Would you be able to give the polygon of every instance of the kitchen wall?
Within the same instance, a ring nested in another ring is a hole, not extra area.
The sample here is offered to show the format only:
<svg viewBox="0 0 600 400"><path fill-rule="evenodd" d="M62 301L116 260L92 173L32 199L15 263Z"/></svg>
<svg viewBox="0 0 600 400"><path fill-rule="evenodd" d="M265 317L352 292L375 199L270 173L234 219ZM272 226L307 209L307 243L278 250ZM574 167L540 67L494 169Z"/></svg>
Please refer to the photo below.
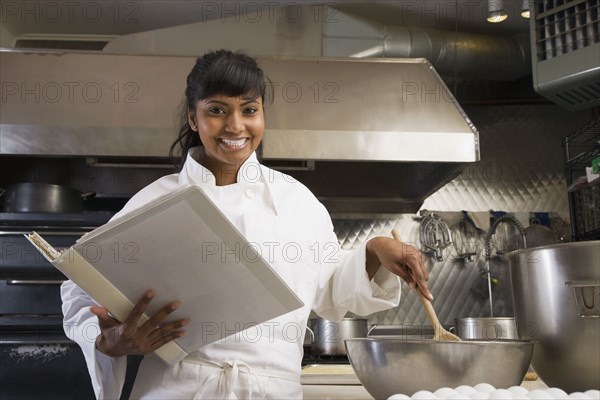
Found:
<svg viewBox="0 0 600 400"><path fill-rule="evenodd" d="M465 111L480 132L481 161L468 167L456 178L426 199L421 210L457 213L463 210L485 214L489 210L513 212L553 212L565 222L559 233L569 238L567 189L563 167L562 138L588 122L592 117L591 112L573 113L546 102L534 104L497 105L464 105ZM104 195L127 195L135 192L160 176L174 171L169 169L89 167L82 158L69 158L3 157L1 161L0 187L11 183L28 181L51 182L70 185L82 191L92 190ZM444 252L444 262L434 262L430 256L425 256L430 274L430 285L435 296L434 306L443 324L450 325L456 317L489 315L489 301L474 293L471 288L481 283L481 269L484 265L483 254L472 261L456 260L456 252L451 245ZM350 248L376 235L389 235L392 228L398 229L404 240L420 247L418 214L403 214L382 218L363 216L359 219L333 215L337 235L344 248ZM426 326L429 322L416 296L404 284L402 300L398 307L369 316L370 323L402 325L410 327ZM493 271L501 278L493 290L495 316L512 315L512 305L507 264L497 259L493 263Z"/></svg>
<svg viewBox="0 0 600 400"><path fill-rule="evenodd" d="M551 212L567 223L556 225L560 234L569 237L567 186L564 172L561 138L581 127L592 118L591 112L572 113L552 104L507 105L464 106L465 110L480 132L481 161L466 168L462 174L425 200L421 210L448 212L468 211L472 212L503 211L518 213L527 212ZM489 300L478 295L470 289L481 283L481 268L485 266L483 254L473 261L455 260L456 252L451 245L444 253L444 262L434 262L431 256L425 256L430 275L430 286L435 297L433 303L442 324L451 325L456 317L490 316ZM377 235L390 235L391 228L397 228L404 240L419 246L419 224L414 215L399 215L386 219L334 219L334 226L343 248L352 248L357 244ZM398 307L369 316L370 323L402 325L408 329L426 326L428 321L417 296L403 283L403 295ZM503 260L495 259L492 263L492 271L499 276L499 283L493 288L495 316L512 316L512 304L508 266Z"/></svg>

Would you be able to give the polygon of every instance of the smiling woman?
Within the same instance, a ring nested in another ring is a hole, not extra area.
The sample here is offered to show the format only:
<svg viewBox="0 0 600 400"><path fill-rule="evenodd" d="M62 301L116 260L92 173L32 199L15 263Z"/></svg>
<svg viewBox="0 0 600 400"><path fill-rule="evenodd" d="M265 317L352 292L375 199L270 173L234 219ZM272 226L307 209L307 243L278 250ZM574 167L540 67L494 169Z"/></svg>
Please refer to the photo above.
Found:
<svg viewBox="0 0 600 400"><path fill-rule="evenodd" d="M188 325L189 318L173 319L172 314L182 303L176 299L160 305L154 296L162 288L156 287L139 294L139 300L124 321L115 320L104 306L93 303L91 298L70 280L61 287L65 326L73 327L68 334L82 346L97 398L118 398L124 381L126 355L145 354L132 390L132 398L299 398L303 397L300 379L304 335L311 310L327 320L338 321L348 312L365 315L395 306L399 303L400 287L399 276L431 298L427 285L428 274L418 249L390 238L375 237L349 251L341 249L326 209L304 185L288 176L260 164L255 153L263 137L264 123L265 77L254 59L242 54L221 50L200 56L187 78L186 99L179 136L169 151L173 157L177 148L181 151L182 163L180 173L162 177L137 193L114 218L121 216L188 185L199 187L255 249L264 255L275 272L301 300L304 306L261 324L247 326L237 335L234 326L226 326L222 321L201 321L208 326L217 328L222 340L205 342L175 365L169 365L151 354L163 345L184 335L200 338L207 333L193 328L200 318L196 316L193 324ZM187 268L212 268L218 273L223 259L209 261L195 258L184 260ZM83 328L92 326L99 335L94 338L86 337ZM227 308L213 300L217 313L227 313ZM229 252L238 244L215 243ZM244 308L249 316L256 315L251 306ZM141 316L151 309L146 322L140 322ZM228 286L213 289L226 292L234 290ZM167 264L164 273L170 274Z"/></svg>
<svg viewBox="0 0 600 400"><path fill-rule="evenodd" d="M204 146L204 164L214 175L218 186L235 183L237 172L242 164L259 146L262 140L264 129L264 105L266 88L264 75L254 59L243 54L236 54L223 50L219 50L200 57L187 77L186 102L181 112L181 126L178 137L171 147L169 156L173 157L175 149L179 146L181 151L181 167L190 148Z"/></svg>
<svg viewBox="0 0 600 400"><path fill-rule="evenodd" d="M194 111L189 112L188 122L193 132L197 131L204 148L204 160L203 165L209 169L215 177L217 186L235 183L238 171L242 164L258 147L262 139L264 130L264 115L262 105L262 98L248 98L247 96L231 97L215 95L199 101Z"/></svg>

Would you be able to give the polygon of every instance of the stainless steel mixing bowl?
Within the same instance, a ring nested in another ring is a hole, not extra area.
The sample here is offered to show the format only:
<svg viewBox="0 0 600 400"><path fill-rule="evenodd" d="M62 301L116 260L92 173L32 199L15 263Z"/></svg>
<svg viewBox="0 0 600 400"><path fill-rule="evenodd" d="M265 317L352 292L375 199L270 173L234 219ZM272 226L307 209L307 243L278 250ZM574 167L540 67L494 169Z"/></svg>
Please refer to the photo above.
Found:
<svg viewBox="0 0 600 400"><path fill-rule="evenodd" d="M568 393L600 388L600 241L588 241L552 245L529 249L521 250L508 254L513 292L514 311L518 334L520 339L536 339L536 343L532 363L533 368L548 386L561 388Z"/></svg>
<svg viewBox="0 0 600 400"><path fill-rule="evenodd" d="M363 338L349 339L345 341L348 356L358 378L368 392L377 399L386 399L393 394L403 394L409 396L420 390L434 391L443 387L455 387L461 385L473 386L480 383L488 383L497 388L506 388L520 384L528 369L533 352L534 342L517 340L445 342L429 340L409 340L392 337L388 338Z"/></svg>

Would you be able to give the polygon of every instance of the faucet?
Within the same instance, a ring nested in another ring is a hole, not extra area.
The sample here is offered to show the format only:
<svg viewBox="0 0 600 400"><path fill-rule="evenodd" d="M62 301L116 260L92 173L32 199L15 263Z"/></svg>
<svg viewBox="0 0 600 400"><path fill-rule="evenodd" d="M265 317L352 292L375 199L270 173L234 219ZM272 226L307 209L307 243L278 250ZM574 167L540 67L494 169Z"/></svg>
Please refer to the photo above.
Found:
<svg viewBox="0 0 600 400"><path fill-rule="evenodd" d="M488 286L490 309L490 316L494 317L493 306L492 286L491 265L490 261L491 259L491 246L490 241L497 228L500 223L505 222L513 224L518 230L521 236L523 242L524 248L527 248L526 239L526 233L521 223L512 215L505 215L498 218L493 222L488 231L485 238L485 269L488 279Z"/></svg>

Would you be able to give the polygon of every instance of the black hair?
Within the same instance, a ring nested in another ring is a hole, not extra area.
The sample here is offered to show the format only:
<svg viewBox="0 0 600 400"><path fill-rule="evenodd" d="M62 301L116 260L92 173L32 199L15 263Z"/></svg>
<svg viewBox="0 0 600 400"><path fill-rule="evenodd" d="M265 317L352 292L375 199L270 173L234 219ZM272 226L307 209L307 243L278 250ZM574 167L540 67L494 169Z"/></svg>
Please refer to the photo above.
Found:
<svg viewBox="0 0 600 400"><path fill-rule="evenodd" d="M182 169L189 149L202 145L198 132L191 129L188 119L189 112L195 110L197 102L217 94L233 97L244 96L250 99L254 99L260 97L264 105L266 88L264 73L253 58L243 53L226 50L216 50L197 58L196 63L187 77L184 103L181 108L180 119L180 125L177 138L170 147L169 156L174 164ZM175 151L179 146L179 151Z"/></svg>

